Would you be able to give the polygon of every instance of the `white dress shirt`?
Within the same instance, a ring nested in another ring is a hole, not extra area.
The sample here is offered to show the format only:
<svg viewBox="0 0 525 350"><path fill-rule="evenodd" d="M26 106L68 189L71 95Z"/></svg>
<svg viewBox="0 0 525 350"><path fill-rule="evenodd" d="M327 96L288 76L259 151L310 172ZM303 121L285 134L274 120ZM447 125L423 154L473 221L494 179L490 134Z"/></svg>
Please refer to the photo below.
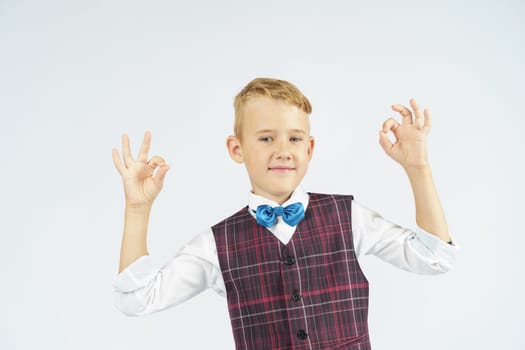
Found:
<svg viewBox="0 0 525 350"><path fill-rule="evenodd" d="M116 307L126 315L135 316L153 313L181 303L211 287L218 295L226 296L226 291L218 259L214 237L210 227L186 244L171 258L166 262L159 263L150 254L140 257L119 273L113 280ZM455 243L449 244L418 227L414 230L403 228L386 220L377 213L352 200L352 230L355 252L358 258L364 255L373 255L401 269L421 274L435 274L447 272L453 265L458 247ZM294 234L296 227L285 224L280 216L277 223L268 230L284 244L287 244ZM267 204L274 206L280 205L266 198L250 193L249 204L250 212L255 217L255 211L258 205ZM283 206L300 201L306 210L310 196L299 186L291 197Z"/></svg>

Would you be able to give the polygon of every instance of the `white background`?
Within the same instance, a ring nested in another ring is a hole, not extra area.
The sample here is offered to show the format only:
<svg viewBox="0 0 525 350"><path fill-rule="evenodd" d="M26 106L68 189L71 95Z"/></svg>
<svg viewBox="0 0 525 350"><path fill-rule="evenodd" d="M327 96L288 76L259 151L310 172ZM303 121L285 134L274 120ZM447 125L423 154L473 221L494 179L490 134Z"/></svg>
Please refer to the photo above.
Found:
<svg viewBox="0 0 525 350"><path fill-rule="evenodd" d="M393 115L390 104L405 103L412 97L433 113L434 125L428 138L431 164L452 235L463 248L456 266L449 274L430 277L406 273L369 256L361 261L371 285L369 325L374 349L524 349L523 326L525 322L523 256L523 164L525 28L525 4L521 1L261 1L0 1L0 150L3 161L0 184L1 286L0 349L234 349L226 301L210 290L175 308L141 318L128 318L114 308L111 282L117 271L123 220L124 197L120 178L112 163L111 148L120 148L121 133L129 133L135 154L145 130L152 130L152 154L163 155L172 167L151 216L148 251L162 259L170 257L194 235L245 205L250 187L243 168L229 160L224 143L233 126L233 97L255 76L283 78L296 84L314 104L311 120L317 147L304 185L310 191L354 194L357 200L399 224L414 227L414 210L409 183L401 168L384 154L377 140L382 121Z"/></svg>

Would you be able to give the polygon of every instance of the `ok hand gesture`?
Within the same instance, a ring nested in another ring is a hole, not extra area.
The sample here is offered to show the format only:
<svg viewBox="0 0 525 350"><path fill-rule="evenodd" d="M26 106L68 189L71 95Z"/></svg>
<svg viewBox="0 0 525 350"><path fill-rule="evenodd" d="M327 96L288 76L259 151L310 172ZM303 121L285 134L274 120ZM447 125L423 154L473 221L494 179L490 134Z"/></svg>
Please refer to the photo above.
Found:
<svg viewBox="0 0 525 350"><path fill-rule="evenodd" d="M158 156L154 156L148 161L148 156L151 140L151 132L145 131L144 138L136 161L131 154L129 139L126 134L122 134L122 143L123 163L121 160L118 150L114 148L112 151L113 161L122 178L124 186L126 201L126 206L138 208L151 207L154 200L163 187L164 178L169 168L162 157ZM158 172L153 177L154 171L159 168Z"/></svg>
<svg viewBox="0 0 525 350"><path fill-rule="evenodd" d="M430 112L426 109L422 112L414 99L410 99L410 104L414 112L413 114L407 107L400 105L393 105L392 109L402 115L402 121L401 125L395 118L390 118L385 121L380 132L380 143L385 152L393 159L402 165L405 170L419 170L429 166L426 147L426 137L431 127L431 119ZM392 132L396 139L393 144L388 137L388 132Z"/></svg>

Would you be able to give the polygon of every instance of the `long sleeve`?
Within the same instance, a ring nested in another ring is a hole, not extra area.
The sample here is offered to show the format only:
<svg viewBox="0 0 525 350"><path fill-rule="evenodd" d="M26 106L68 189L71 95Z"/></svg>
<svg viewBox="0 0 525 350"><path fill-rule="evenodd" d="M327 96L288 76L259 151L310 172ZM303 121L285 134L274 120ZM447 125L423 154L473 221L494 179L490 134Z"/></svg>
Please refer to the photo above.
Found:
<svg viewBox="0 0 525 350"><path fill-rule="evenodd" d="M147 255L139 258L115 277L113 283L116 307L126 315L135 316L150 314L179 304L210 288L222 296L227 295L219 263L212 231L208 229L183 246L178 252L166 262L156 261L155 257ZM447 272L453 266L458 246L447 244L431 234L419 228L411 230L392 223L382 217L377 213L365 207L354 200L352 204L352 224L354 245L358 258L364 255L374 255L391 264L407 271L423 274L435 274ZM279 224L271 228L272 233L286 245L296 229Z"/></svg>
<svg viewBox="0 0 525 350"><path fill-rule="evenodd" d="M388 221L376 212L365 207L354 200L352 206L352 222L355 248L357 256L368 255L373 255L403 270L421 274L437 274L449 271L454 264L458 247L455 243L449 244L441 240L435 236L418 227L414 230L407 229Z"/></svg>
<svg viewBox="0 0 525 350"><path fill-rule="evenodd" d="M115 305L120 311L129 316L139 316L154 313L179 304L209 288L214 289L219 295L225 295L224 286L220 272L213 236L210 229L197 236L180 249L177 254L164 263L157 261L154 256L146 255L136 260L114 278L113 282Z"/></svg>

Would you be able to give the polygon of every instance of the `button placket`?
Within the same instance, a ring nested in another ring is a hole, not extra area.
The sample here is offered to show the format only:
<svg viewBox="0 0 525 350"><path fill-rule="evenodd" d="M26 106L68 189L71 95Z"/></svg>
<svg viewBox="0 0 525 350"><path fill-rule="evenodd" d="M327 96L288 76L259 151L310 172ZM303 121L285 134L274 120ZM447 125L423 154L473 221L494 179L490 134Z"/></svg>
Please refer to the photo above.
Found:
<svg viewBox="0 0 525 350"><path fill-rule="evenodd" d="M284 259L282 261L284 265L288 266L283 272L295 274L294 268L292 267L296 262L296 258L292 255L287 252L283 252ZM296 334L297 338L303 341L309 336L305 329L299 328L305 325L296 324L295 326L299 326L295 329L297 330ZM302 299L302 295L300 293L299 289L292 289L290 297L291 302L296 303Z"/></svg>

